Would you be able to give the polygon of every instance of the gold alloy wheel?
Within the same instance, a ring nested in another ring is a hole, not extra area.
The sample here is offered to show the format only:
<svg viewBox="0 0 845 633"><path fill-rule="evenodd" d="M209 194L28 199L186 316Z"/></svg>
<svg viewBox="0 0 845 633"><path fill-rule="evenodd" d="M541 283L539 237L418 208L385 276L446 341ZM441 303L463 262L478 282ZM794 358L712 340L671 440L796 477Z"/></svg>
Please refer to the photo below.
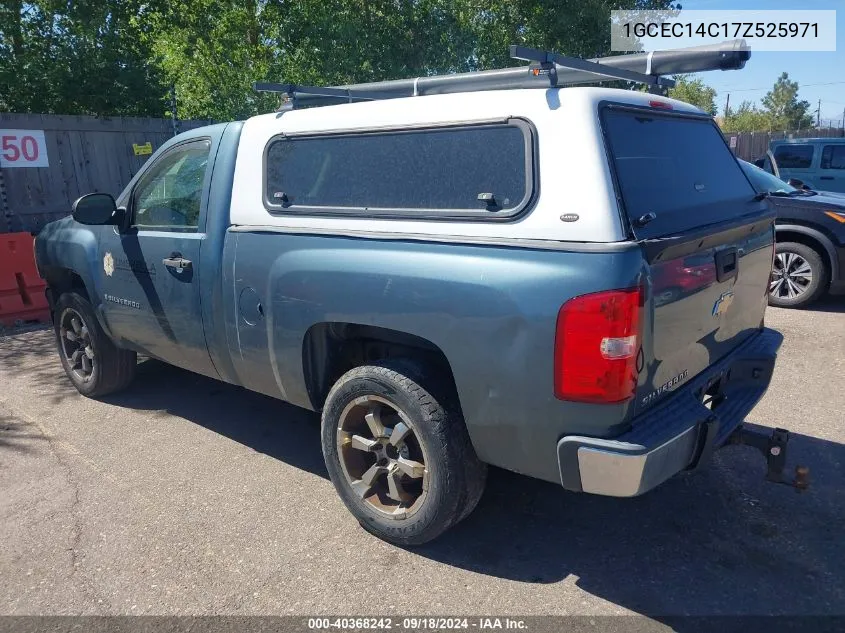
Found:
<svg viewBox="0 0 845 633"><path fill-rule="evenodd" d="M395 519L408 518L421 508L428 493L429 477L425 452L405 414L395 404L380 396L368 395L359 397L346 406L341 415L337 431L337 450L341 468L353 492L376 511Z"/></svg>

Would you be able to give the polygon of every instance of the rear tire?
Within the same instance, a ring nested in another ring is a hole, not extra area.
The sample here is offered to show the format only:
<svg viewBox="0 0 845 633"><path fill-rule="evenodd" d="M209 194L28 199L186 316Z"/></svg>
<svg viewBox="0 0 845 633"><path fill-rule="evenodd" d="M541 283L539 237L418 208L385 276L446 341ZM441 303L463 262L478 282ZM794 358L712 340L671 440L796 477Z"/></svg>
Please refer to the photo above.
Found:
<svg viewBox="0 0 845 633"><path fill-rule="evenodd" d="M451 390L435 381L421 365L412 361L392 359L352 369L341 377L330 391L322 415L322 446L328 473L342 501L365 529L382 539L402 546L423 544L435 538L471 513L482 495L486 478L486 465L479 461L472 446L460 412L450 396Z"/></svg>
<svg viewBox="0 0 845 633"><path fill-rule="evenodd" d="M793 242L776 243L775 260L770 281L769 294L769 305L787 308L795 308L807 306L821 296L827 290L829 279L829 272L821 254L807 245Z"/></svg>
<svg viewBox="0 0 845 633"><path fill-rule="evenodd" d="M73 291L61 295L56 303L54 315L54 328L60 360L68 377L79 392L87 397L100 397L123 389L133 380L137 362L137 353L117 348L102 329L88 300Z"/></svg>

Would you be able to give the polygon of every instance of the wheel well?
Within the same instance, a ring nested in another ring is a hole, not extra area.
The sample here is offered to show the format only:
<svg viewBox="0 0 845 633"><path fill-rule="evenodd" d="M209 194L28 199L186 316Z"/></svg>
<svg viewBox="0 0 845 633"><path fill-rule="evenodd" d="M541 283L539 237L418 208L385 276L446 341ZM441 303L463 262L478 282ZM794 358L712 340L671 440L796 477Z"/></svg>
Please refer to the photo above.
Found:
<svg viewBox="0 0 845 633"><path fill-rule="evenodd" d="M66 292L74 291L86 298L90 300L85 284L81 277L76 273L69 269L54 267L50 267L40 271L47 284L46 294L51 310L53 309L56 301L60 295Z"/></svg>
<svg viewBox="0 0 845 633"><path fill-rule="evenodd" d="M776 242L780 243L787 242L793 242L802 244L812 249L818 253L827 267L828 273L832 273L833 269L833 263L829 252L822 242L810 235L792 230L776 230Z"/></svg>
<svg viewBox="0 0 845 633"><path fill-rule="evenodd" d="M306 333L303 344L303 370L310 399L315 410L321 410L330 389L339 378L350 369L371 362L400 357L417 359L437 372L454 386L454 378L446 356L439 347L425 339L405 332L380 327L348 323L333 322L314 324Z"/></svg>

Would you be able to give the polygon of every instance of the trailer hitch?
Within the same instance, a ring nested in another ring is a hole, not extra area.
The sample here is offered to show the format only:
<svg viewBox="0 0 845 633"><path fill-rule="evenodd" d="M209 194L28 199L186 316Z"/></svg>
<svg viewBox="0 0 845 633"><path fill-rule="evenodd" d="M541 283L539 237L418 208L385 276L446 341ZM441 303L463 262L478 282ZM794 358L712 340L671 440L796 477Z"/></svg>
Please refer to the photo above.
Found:
<svg viewBox="0 0 845 633"><path fill-rule="evenodd" d="M786 465L787 449L790 435L788 430L776 428L770 434L757 430L748 428L744 424L732 433L727 444L746 445L757 449L765 456L767 465L766 480L771 482L790 486L801 492L809 488L809 468L805 466L796 466L794 479L789 479L784 474L784 469Z"/></svg>

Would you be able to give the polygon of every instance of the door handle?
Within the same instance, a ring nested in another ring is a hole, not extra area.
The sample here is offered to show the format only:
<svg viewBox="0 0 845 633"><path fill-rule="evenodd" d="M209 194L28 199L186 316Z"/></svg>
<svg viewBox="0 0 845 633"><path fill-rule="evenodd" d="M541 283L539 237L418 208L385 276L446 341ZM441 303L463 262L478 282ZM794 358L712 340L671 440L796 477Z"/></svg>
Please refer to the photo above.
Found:
<svg viewBox="0 0 845 633"><path fill-rule="evenodd" d="M738 269L738 249L734 247L730 247L719 251L715 255L715 261L717 281L722 282L737 277Z"/></svg>
<svg viewBox="0 0 845 633"><path fill-rule="evenodd" d="M189 260L182 257L180 253L172 253L170 257L162 260L162 263L167 267L175 269L179 272L183 270L192 268L192 262Z"/></svg>
<svg viewBox="0 0 845 633"><path fill-rule="evenodd" d="M823 180L834 180L834 177L830 176L822 176L818 179Z"/></svg>

